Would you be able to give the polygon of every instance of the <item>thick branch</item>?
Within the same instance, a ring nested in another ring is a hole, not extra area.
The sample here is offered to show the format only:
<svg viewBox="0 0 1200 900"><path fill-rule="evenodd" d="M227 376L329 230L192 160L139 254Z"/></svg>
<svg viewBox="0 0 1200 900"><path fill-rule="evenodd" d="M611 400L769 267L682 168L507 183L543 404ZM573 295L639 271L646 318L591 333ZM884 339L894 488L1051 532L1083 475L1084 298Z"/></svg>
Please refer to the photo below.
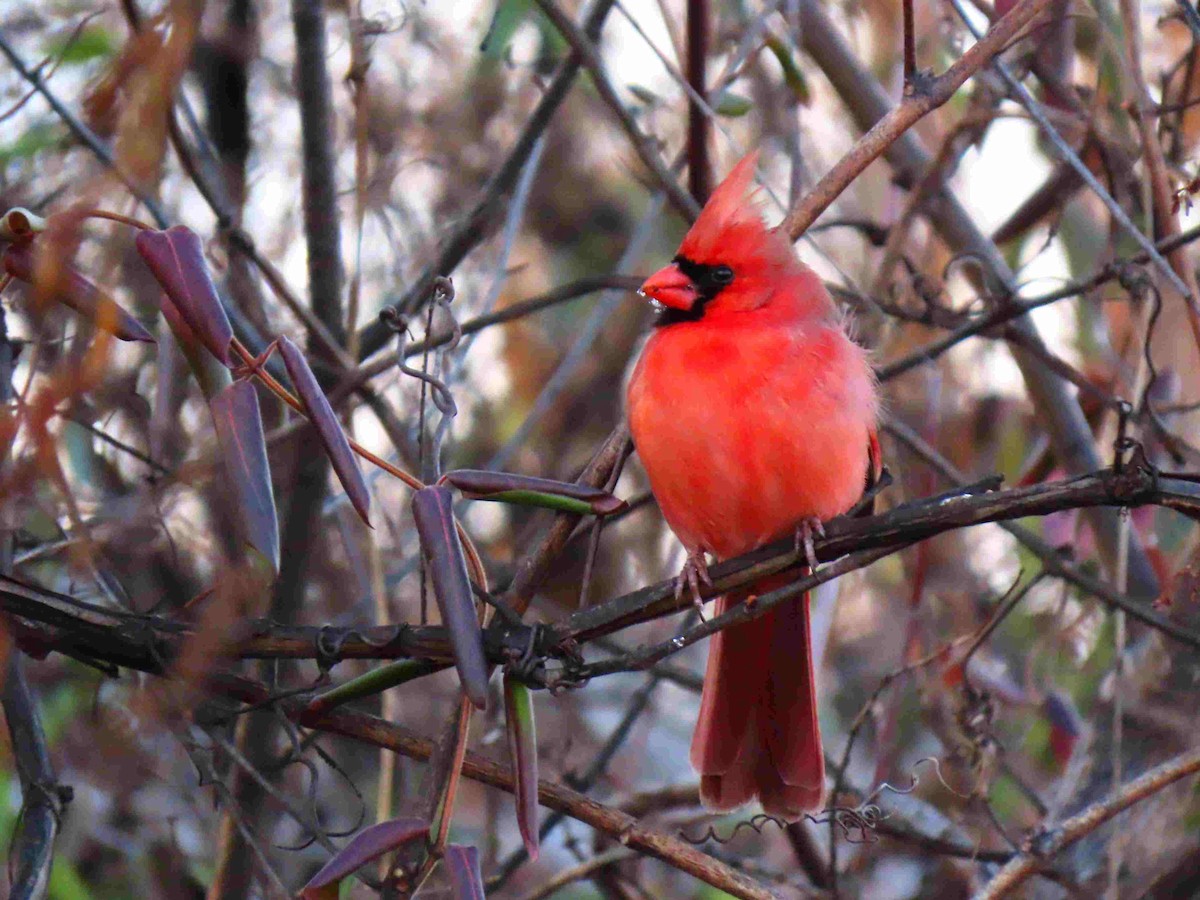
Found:
<svg viewBox="0 0 1200 900"><path fill-rule="evenodd" d="M1129 464L1120 471L1108 470L1060 482L985 493L941 495L905 505L878 516L836 519L826 524L826 536L813 541L818 560L828 561L859 552L889 552L951 530L1071 509L1160 505L1194 516L1200 515L1200 483L1162 477L1143 465ZM188 624L102 608L0 576L0 609L14 617L22 644L41 655L54 650L82 659L161 674L194 631ZM283 626L260 621L254 633L234 633L217 642L228 657L317 659L328 665L346 658L383 659L412 658L447 663L453 658L443 628L405 625L359 629ZM572 663L573 645L592 641L635 624L666 616L688 606L691 598L675 599L674 580L667 580L578 612L563 623L534 630L523 624L500 622L485 631L485 647L489 661L500 665L524 654L533 640L541 658L559 658ZM801 562L790 539L712 567L713 586L703 592L711 597ZM1143 604L1097 585L1096 593L1105 602L1190 647L1200 650L1200 635ZM571 522L565 517L551 529L513 588L512 600L526 596L538 579L538 572L569 533ZM584 671L587 676L645 666L648 662L635 651ZM800 592L832 574L828 569L799 580L786 590ZM756 608L719 621L718 627L765 612L770 604L763 599ZM710 624L687 639L692 642L716 629Z"/></svg>

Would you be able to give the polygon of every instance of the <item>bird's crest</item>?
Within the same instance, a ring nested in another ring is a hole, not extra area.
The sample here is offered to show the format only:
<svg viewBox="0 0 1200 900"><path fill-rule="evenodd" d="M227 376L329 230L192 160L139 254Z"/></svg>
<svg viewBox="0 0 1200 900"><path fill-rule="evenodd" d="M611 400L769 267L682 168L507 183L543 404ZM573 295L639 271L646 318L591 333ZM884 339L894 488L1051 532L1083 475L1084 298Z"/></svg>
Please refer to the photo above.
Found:
<svg viewBox="0 0 1200 900"><path fill-rule="evenodd" d="M759 152L753 151L742 158L714 191L682 242L679 252L682 257L697 263L727 263L762 256L765 251L784 251L788 256L792 255L790 244L768 228L763 220L754 179Z"/></svg>

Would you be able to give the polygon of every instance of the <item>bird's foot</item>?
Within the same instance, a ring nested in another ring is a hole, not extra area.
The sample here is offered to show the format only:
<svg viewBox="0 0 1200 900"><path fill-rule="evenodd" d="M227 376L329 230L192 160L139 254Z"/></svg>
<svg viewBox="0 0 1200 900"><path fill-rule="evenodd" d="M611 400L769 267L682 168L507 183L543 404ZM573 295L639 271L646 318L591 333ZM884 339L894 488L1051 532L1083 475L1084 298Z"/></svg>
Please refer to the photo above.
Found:
<svg viewBox="0 0 1200 900"><path fill-rule="evenodd" d="M796 528L794 549L798 554L802 548L805 554L805 558L811 570L816 571L818 564L813 543L814 535L825 537L825 532L822 521L814 516L802 520Z"/></svg>
<svg viewBox="0 0 1200 900"><path fill-rule="evenodd" d="M674 596L677 601L682 598L685 588L690 590L695 607L701 612L704 602L700 589L700 581L712 588L713 583L708 571L706 558L704 551L689 551L688 555L682 570L675 580L675 589Z"/></svg>

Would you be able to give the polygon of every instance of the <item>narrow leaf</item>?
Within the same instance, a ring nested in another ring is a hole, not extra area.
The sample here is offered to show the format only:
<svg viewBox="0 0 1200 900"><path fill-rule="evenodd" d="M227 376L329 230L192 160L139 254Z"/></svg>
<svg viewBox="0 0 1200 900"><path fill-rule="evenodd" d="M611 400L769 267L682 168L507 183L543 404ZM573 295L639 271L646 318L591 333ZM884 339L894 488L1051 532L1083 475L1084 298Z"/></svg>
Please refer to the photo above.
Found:
<svg viewBox="0 0 1200 900"><path fill-rule="evenodd" d="M1080 716L1069 696L1057 690L1052 690L1047 693L1043 706L1043 711L1050 726L1049 745L1052 753L1058 763L1064 766L1069 762L1078 740L1083 733L1084 727Z"/></svg>
<svg viewBox="0 0 1200 900"><path fill-rule="evenodd" d="M369 516L370 495L357 461L344 432L325 394L320 387L304 355L297 345L284 335L277 343L291 380L330 459L333 468L353 506L365 523L370 527Z"/></svg>
<svg viewBox="0 0 1200 900"><path fill-rule="evenodd" d="M477 848L453 844L445 846L444 859L451 888L451 894L454 900L485 900L485 895Z"/></svg>
<svg viewBox="0 0 1200 900"><path fill-rule="evenodd" d="M626 502L602 489L580 484L529 476L479 470L458 470L446 474L441 480L454 486L467 498L547 507L583 515L590 514L601 516L611 515L626 508Z"/></svg>
<svg viewBox="0 0 1200 900"><path fill-rule="evenodd" d="M790 48L777 36L771 33L765 40L766 47L773 53L782 69L785 82L798 102L807 106L811 100L811 94L802 71L793 58Z"/></svg>
<svg viewBox="0 0 1200 900"><path fill-rule="evenodd" d="M515 796L518 827L531 862L536 861L539 853L538 818L538 759L535 717L531 693L527 686L506 672L504 679L504 693L506 724L510 755L515 773Z"/></svg>
<svg viewBox="0 0 1200 900"><path fill-rule="evenodd" d="M426 838L429 831L428 824L422 820L406 818L387 821L363 829L350 842L322 867L302 889L299 896L303 900L319 900L324 896L323 889L345 878L382 855L416 840Z"/></svg>
<svg viewBox="0 0 1200 900"><path fill-rule="evenodd" d="M640 101L647 106L653 107L660 104L661 98L655 93L641 85L632 83L627 85L628 90Z"/></svg>
<svg viewBox="0 0 1200 900"><path fill-rule="evenodd" d="M472 498L515 505L546 508L578 515L589 515L595 512L594 507L585 501L563 496L532 491L506 491L492 494L482 497Z"/></svg>
<svg viewBox="0 0 1200 900"><path fill-rule="evenodd" d="M209 404L223 461L235 500L239 523L245 540L267 560L276 572L279 568L280 554L277 519L258 400L253 383L238 380L211 398Z"/></svg>
<svg viewBox="0 0 1200 900"><path fill-rule="evenodd" d="M232 329L208 271L200 238L186 226L175 226L165 231L140 230L134 242L137 250L182 317L213 355L225 365L230 365L230 346L233 336Z"/></svg>
<svg viewBox="0 0 1200 900"><path fill-rule="evenodd" d="M429 660L405 659L377 667L361 676L354 678L316 696L310 702L306 712L310 714L322 714L342 704L373 695L440 670L444 665Z"/></svg>
<svg viewBox="0 0 1200 900"><path fill-rule="evenodd" d="M50 294L53 300L69 307L92 322L98 327L125 341L155 342L153 336L131 315L91 282L71 268L64 274L60 286ZM3 262L5 272L17 279L33 285L35 265L33 247L28 241L9 245L4 251Z"/></svg>
<svg viewBox="0 0 1200 900"><path fill-rule="evenodd" d="M201 361L202 345L190 326L167 295L163 292L160 296L159 308L178 344L187 358L193 370L198 370L202 365Z"/></svg>
<svg viewBox="0 0 1200 900"><path fill-rule="evenodd" d="M478 709L486 708L488 673L482 637L462 547L454 523L451 491L444 486L430 486L417 491L413 498L413 512L422 548L432 577L434 594L444 623L447 629L456 665L464 691Z"/></svg>
<svg viewBox="0 0 1200 900"><path fill-rule="evenodd" d="M730 91L722 91L712 104L715 112L719 115L732 118L744 116L753 108L753 102L748 98Z"/></svg>

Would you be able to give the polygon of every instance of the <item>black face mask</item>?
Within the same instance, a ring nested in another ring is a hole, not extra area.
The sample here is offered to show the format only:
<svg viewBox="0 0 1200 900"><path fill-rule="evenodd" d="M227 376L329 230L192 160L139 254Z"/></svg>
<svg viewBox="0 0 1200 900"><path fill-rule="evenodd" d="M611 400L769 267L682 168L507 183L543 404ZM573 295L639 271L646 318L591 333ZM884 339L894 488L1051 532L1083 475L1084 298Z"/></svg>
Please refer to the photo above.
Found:
<svg viewBox="0 0 1200 900"><path fill-rule="evenodd" d="M695 286L698 296L690 309L685 310L668 307L659 310L654 323L656 328L678 323L698 321L704 316L706 305L734 280L733 270L728 266L696 263L682 256L676 256L673 261Z"/></svg>

